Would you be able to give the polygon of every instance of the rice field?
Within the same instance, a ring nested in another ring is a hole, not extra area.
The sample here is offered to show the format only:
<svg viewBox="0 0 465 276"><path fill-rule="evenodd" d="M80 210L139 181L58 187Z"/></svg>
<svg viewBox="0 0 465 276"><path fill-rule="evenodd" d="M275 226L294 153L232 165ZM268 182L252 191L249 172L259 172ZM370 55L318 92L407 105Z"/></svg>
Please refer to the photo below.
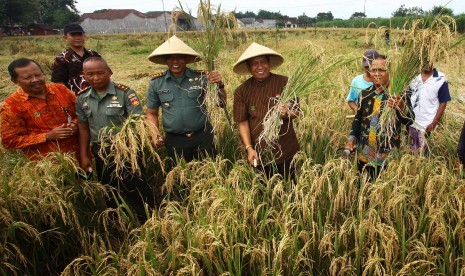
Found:
<svg viewBox="0 0 465 276"><path fill-rule="evenodd" d="M292 74L305 57L299 53L309 45L321 64L340 61L332 71L315 82L300 103L303 116L294 123L301 148L295 160L298 167L297 182L288 183L277 175L268 180L254 174L246 159L236 126L232 132L222 109L213 110L211 116L215 118L216 142L220 154L216 159L181 163L164 176L163 169L164 150L145 155L149 179L153 186L159 208L147 212L147 222L139 223L123 200L97 182L78 182L75 177L77 163L67 155L56 154L40 161L29 161L19 153L0 149L0 275L346 275L465 275L465 187L464 172L454 166L456 145L465 116L463 104L465 89L464 71L465 47L463 43L448 51L448 55L434 65L448 77L453 100L448 104L442 123L432 135L431 157L410 154L406 132L403 136L403 155L392 161L375 182L368 182L365 176L359 175L353 158L342 158L342 151L352 122L344 117L352 112L345 101L352 78L361 72L360 58L366 49L373 48L384 54L390 51L378 29L324 29L262 30L236 33L225 42L216 62L216 69L223 75L228 95L227 109L232 114L233 90L248 77L234 74L231 67L243 51L254 41L271 48L284 55L285 63L274 72L286 75ZM86 46L101 53L113 70L113 80L135 89L143 100L151 76L166 69L148 61L147 56L169 36L161 33L146 34L89 35ZM9 79L6 67L14 58L31 57L43 65L48 77L54 56L65 48L64 41L57 37L21 37L0 39L0 99L17 90ZM114 196L122 202L119 209L106 209L105 195ZM189 45L194 37L188 33L176 33ZM390 39L395 42L401 31L392 30ZM453 35L452 44L464 37Z"/></svg>

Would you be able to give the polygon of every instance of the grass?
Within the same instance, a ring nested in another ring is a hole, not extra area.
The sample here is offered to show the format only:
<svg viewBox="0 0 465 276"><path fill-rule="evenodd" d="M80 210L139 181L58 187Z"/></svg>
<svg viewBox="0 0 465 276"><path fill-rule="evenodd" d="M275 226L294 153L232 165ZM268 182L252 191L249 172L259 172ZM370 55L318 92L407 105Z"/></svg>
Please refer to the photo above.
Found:
<svg viewBox="0 0 465 276"><path fill-rule="evenodd" d="M299 98L304 118L295 121L295 128L302 148L295 160L298 165L297 183L287 183L278 175L269 180L255 175L246 161L237 130L231 133L223 116L221 126L215 133L220 154L217 159L178 165L163 179L159 163L146 156L150 181L159 191L160 205L142 226L133 221L124 209L110 210L105 207L105 187L96 182L77 182L74 178L75 162L65 156L52 156L42 161L28 161L20 153L0 151L1 174L0 203L0 274L13 275L102 275L230 274L235 275L335 275L346 274L369 275L377 274L416 275L464 275L465 239L465 184L463 173L454 171L455 150L464 118L462 103L457 100L463 93L463 61L465 57L463 44L449 51L449 58L437 62L436 67L448 76L453 101L448 104L442 123L432 137L431 158L420 157L409 153L405 134L402 144L403 156L391 161L388 167L373 184L358 175L352 159L343 159L338 151L344 144L351 122L344 117L351 112L345 101L351 79L360 72L359 56L368 48L364 31L340 29L284 30L277 35L275 30L250 31L235 44L226 43L219 55L223 65L217 69L223 74L228 94L228 110L232 110L233 90L248 77L234 74L231 68L237 58L253 40L261 39L284 55L286 62L275 73L288 75L301 61L296 53L307 39L316 47L324 48L325 57L341 55L350 60L335 67L333 72L318 82L320 87ZM150 74L162 71L164 67L149 62L144 54L131 52L130 41L142 41L137 49L155 48L166 38L166 34L89 35L88 47L99 51L108 61L114 73L112 78L137 90L143 105ZM49 50L32 54L45 62L64 49L63 42L57 37L5 38L0 39L0 64L4 69L13 58L30 55L25 49L31 45L38 45ZM16 89L5 71L0 71L0 93L3 97ZM185 42L193 38L193 33L177 33ZM10 53L8 44L23 47L15 54ZM394 41L400 37L400 31L392 30L391 36ZM378 41L377 31L371 29L366 32ZM164 151L158 151L160 158L164 159ZM461 38L452 37L453 42Z"/></svg>

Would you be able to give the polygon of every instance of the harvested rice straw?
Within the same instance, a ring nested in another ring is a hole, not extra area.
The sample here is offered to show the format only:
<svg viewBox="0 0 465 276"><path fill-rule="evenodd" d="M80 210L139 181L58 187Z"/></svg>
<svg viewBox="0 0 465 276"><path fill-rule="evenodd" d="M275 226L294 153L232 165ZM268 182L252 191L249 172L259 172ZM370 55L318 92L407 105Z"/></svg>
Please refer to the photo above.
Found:
<svg viewBox="0 0 465 276"><path fill-rule="evenodd" d="M164 168L163 163L152 142L156 136L154 128L146 119L144 115L136 115L134 114L129 116L121 127L107 127L101 130L99 137L100 142L102 146L99 152L99 156L107 163L110 156L115 164L115 176L122 178L123 169L129 169L134 174L142 175L141 169L139 165L139 160L145 167L147 158L156 158L161 165L161 169L164 174Z"/></svg>
<svg viewBox="0 0 465 276"><path fill-rule="evenodd" d="M452 30L455 30L455 21L452 17L439 15L435 17L430 21L422 19L413 20L409 28L409 22L406 22L403 29L404 34L401 40L403 44L402 46L394 45L389 52L388 64L390 64L389 73L390 73L389 96L397 95L402 96L408 88L411 81L423 68L431 67L436 60L443 57L447 58L447 51L451 44ZM380 128L379 134L386 137L385 143L389 145L390 139L394 134L397 118L395 109L390 108L386 108L381 115L379 120ZM408 117L411 114L401 114ZM424 26L430 26L427 28L421 28Z"/></svg>
<svg viewBox="0 0 465 276"><path fill-rule="evenodd" d="M214 71L220 63L218 59L219 54L223 46L225 40L225 36L231 36L233 31L237 28L237 22L233 12L222 12L221 5L215 6L208 0L201 0L199 4L197 13L198 17L198 22L203 26L199 29L192 22L188 21L193 32L194 37L192 41L194 48L199 51L204 66L208 72ZM209 84L207 93L203 103L204 109L210 116L210 120L213 126L213 130L218 129L218 125L221 121L219 116L212 118L212 115L219 114L212 111L222 104L222 100L219 94L219 90L216 84ZM179 1L180 10L188 18L193 18L183 7ZM226 109L225 107L226 116L229 116ZM207 86L205 83L201 86ZM206 81L206 78L201 79Z"/></svg>

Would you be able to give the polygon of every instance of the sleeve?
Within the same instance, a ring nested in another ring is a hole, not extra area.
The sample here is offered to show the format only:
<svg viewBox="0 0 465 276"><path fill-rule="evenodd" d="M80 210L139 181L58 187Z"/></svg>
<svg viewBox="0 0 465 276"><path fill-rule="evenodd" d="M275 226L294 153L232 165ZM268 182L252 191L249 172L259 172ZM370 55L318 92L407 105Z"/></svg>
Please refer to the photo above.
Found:
<svg viewBox="0 0 465 276"><path fill-rule="evenodd" d="M248 119L247 107L245 103L241 92L238 87L235 92L234 94L233 111L234 121L238 123L245 121Z"/></svg>
<svg viewBox="0 0 465 276"><path fill-rule="evenodd" d="M457 155L460 161L464 166L465 164L465 123L464 123L460 136L458 145L457 150Z"/></svg>
<svg viewBox="0 0 465 276"><path fill-rule="evenodd" d="M65 59L61 56L57 56L54 61L53 66L51 78L51 81L55 83L62 83L67 86L68 84L69 76Z"/></svg>
<svg viewBox="0 0 465 276"><path fill-rule="evenodd" d="M88 124L88 120L83 111L82 106L82 101L81 97L78 97L76 101L76 105L75 110L77 118L78 123L84 124Z"/></svg>
<svg viewBox="0 0 465 276"><path fill-rule="evenodd" d="M356 78L354 78L351 83L348 95L346 99L347 102L358 102L359 94L360 90L357 88L356 87L356 81L355 83Z"/></svg>
<svg viewBox="0 0 465 276"><path fill-rule="evenodd" d="M349 134L350 136L354 136L356 139L356 141L359 141L360 137L361 128L361 124L363 117L362 111L363 113L363 108L360 108L359 107L352 123L351 129ZM359 105L362 107L362 103ZM363 91L362 92L363 94Z"/></svg>
<svg viewBox="0 0 465 276"><path fill-rule="evenodd" d="M28 133L26 123L22 117L12 110L11 106L8 103L4 102L3 103L0 110L1 124L1 133L2 143L3 147L9 150L20 149L39 144L46 142L46 133L42 133L38 134L34 133Z"/></svg>
<svg viewBox="0 0 465 276"><path fill-rule="evenodd" d="M153 79L150 83L147 93L146 100L146 104L147 108L152 109L158 109L160 106L161 105L160 100L158 96L156 87L155 82Z"/></svg>
<svg viewBox="0 0 465 276"><path fill-rule="evenodd" d="M448 83L446 80L440 88L438 92L438 98L440 103L444 103L452 100L450 95Z"/></svg>
<svg viewBox="0 0 465 276"><path fill-rule="evenodd" d="M139 114L139 115L143 113L143 109L139 99L136 92L133 90L131 89L126 92L126 105L125 105L127 110L126 110L128 115L135 114Z"/></svg>

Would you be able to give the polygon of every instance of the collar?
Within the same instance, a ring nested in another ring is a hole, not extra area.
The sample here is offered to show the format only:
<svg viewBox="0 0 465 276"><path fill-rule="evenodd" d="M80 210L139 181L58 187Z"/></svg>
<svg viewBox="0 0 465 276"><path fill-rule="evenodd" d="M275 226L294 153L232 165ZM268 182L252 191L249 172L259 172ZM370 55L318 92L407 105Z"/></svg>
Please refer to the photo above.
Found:
<svg viewBox="0 0 465 276"><path fill-rule="evenodd" d="M74 53L78 54L70 47L68 47L66 51L70 53L71 54L76 54ZM83 51L84 49L84 53L89 53L89 52L84 46Z"/></svg>
<svg viewBox="0 0 465 276"><path fill-rule="evenodd" d="M113 81L110 81L110 82L105 92L103 92L103 97L105 97L107 95L116 95L115 85ZM85 96L87 97L90 96L94 98L99 99L98 94L97 96L98 91L97 93L94 88L91 88L86 94Z"/></svg>
<svg viewBox="0 0 465 276"><path fill-rule="evenodd" d="M433 74L424 81L426 82L432 78L436 78L439 77L438 70L437 72L436 68L433 68ZM421 72L418 76L418 79L420 83L423 82L422 79L422 74Z"/></svg>
<svg viewBox="0 0 465 276"><path fill-rule="evenodd" d="M264 86L270 82L270 79L275 75L271 72L270 72L268 77L262 81L260 81L256 80L253 76L251 77L252 81L253 84L259 86Z"/></svg>
<svg viewBox="0 0 465 276"><path fill-rule="evenodd" d="M194 78L198 76L198 74L193 70L187 67L186 68L186 69L183 76L181 77L183 81L185 77L189 78ZM174 76L169 69L166 72L165 77L164 75L164 80L170 79L170 78L174 80L174 79L178 78Z"/></svg>

